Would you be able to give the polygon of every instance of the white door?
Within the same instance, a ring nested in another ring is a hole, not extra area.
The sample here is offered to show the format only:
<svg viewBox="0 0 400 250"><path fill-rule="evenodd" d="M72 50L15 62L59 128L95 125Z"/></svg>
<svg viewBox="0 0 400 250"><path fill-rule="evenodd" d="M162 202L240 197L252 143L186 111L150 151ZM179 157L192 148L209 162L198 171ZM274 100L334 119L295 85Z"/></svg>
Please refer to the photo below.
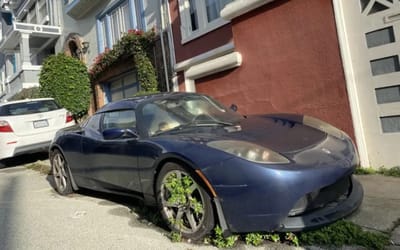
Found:
<svg viewBox="0 0 400 250"><path fill-rule="evenodd" d="M363 166L379 167L383 166L387 167L400 166L400 34L400 0L333 0L335 11L336 21L351 106L356 137Z"/></svg>

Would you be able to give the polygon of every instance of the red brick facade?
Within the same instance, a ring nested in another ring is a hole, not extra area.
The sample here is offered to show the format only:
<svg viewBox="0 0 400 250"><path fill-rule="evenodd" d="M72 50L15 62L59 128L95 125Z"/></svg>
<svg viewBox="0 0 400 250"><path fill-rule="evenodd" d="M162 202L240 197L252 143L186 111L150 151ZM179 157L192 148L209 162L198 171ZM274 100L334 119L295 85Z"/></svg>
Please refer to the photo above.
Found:
<svg viewBox="0 0 400 250"><path fill-rule="evenodd" d="M354 138L354 134L344 74L340 54L332 3L331 1L311 0L278 0L232 20L230 25L226 25L223 29L231 28L235 50L241 54L243 59L242 65L237 68L196 80L196 91L208 94L215 97L228 106L232 103L237 104L242 114L252 114L274 112L302 113L320 118L344 130ZM200 51L205 51L215 48L215 42L198 42L202 48L192 49L191 57L198 55ZM175 47L177 58L187 58L186 45ZM175 45L179 42L180 36L175 23L174 29ZM226 43L231 39L229 32L220 34L226 36L220 40ZM181 90L183 90L183 76L179 80ZM200 38L204 41L208 39L208 34ZM197 40L191 43L196 44Z"/></svg>

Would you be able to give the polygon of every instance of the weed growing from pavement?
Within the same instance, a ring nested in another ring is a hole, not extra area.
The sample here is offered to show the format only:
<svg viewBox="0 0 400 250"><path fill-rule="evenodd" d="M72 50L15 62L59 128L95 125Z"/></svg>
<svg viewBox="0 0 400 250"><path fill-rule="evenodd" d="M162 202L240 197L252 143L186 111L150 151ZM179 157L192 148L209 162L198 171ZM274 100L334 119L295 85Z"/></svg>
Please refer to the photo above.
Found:
<svg viewBox="0 0 400 250"><path fill-rule="evenodd" d="M219 248L229 248L233 247L239 238L239 236L237 235L233 235L226 237L223 236L223 231L219 225L217 225L214 229L214 233L208 241L212 244Z"/></svg>
<svg viewBox="0 0 400 250"><path fill-rule="evenodd" d="M24 166L28 169L34 170L40 172L42 174L49 175L51 172L51 167L49 165L45 164L40 161L37 161L37 162L26 165Z"/></svg>
<svg viewBox="0 0 400 250"><path fill-rule="evenodd" d="M359 226L349 221L341 220L338 222L314 231L299 233L270 233L266 234L260 233L251 233L240 235L235 234L228 237L224 237L221 227L218 224L214 229L213 234L204 239L204 244L211 244L219 248L232 248L240 242L243 242L248 245L259 246L270 242L296 246L311 246L311 245L335 249L345 246L357 246L369 249L383 249L390 244L389 238L388 234L365 231ZM176 242L182 242L183 240L180 234L176 232L170 234L171 241Z"/></svg>
<svg viewBox="0 0 400 250"><path fill-rule="evenodd" d="M385 175L385 176L400 177L400 166L396 166L398 167L394 167L389 169L381 168L379 171L379 173Z"/></svg>
<svg viewBox="0 0 400 250"><path fill-rule="evenodd" d="M264 240L264 235L263 235L259 233L248 233L250 234L246 234L245 239L246 244L249 245L258 246L262 244Z"/></svg>
<svg viewBox="0 0 400 250"><path fill-rule="evenodd" d="M370 249L384 249L389 243L389 236L382 233L378 233L363 231L361 227L349 221L341 220L340 221L315 231L300 233L299 235L300 245L309 245L328 246L341 247L345 245L352 245L364 247Z"/></svg>
<svg viewBox="0 0 400 250"><path fill-rule="evenodd" d="M285 234L285 241L296 246L297 248L300 245L299 240L296 234L289 232Z"/></svg>
<svg viewBox="0 0 400 250"><path fill-rule="evenodd" d="M382 167L378 169L371 168L373 167L364 168L360 167L356 168L355 173L355 174L360 175L379 174L386 176L399 177L400 177L400 166L395 166L397 167L387 168Z"/></svg>
<svg viewBox="0 0 400 250"><path fill-rule="evenodd" d="M366 168L362 167L357 167L354 172L354 174L359 175L366 175L377 174L377 170L373 169L375 168L370 167Z"/></svg>
<svg viewBox="0 0 400 250"><path fill-rule="evenodd" d="M170 234L170 238L172 242L182 242L183 238L182 240L182 236L181 233L177 232L171 232Z"/></svg>
<svg viewBox="0 0 400 250"><path fill-rule="evenodd" d="M265 235L265 239L271 241L275 243L277 243L281 241L280 236L279 234L275 233L273 234L267 234Z"/></svg>

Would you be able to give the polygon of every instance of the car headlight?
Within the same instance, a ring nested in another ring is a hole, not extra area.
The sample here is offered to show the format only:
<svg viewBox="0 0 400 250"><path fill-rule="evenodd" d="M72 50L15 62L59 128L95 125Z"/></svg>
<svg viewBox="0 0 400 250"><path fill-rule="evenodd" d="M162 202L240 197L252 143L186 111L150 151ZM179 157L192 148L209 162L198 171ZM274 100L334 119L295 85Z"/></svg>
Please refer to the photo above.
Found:
<svg viewBox="0 0 400 250"><path fill-rule="evenodd" d="M339 129L323 121L313 117L308 116L304 116L303 119L303 124L307 126L309 126L324 132L330 135L343 140L344 139L348 137L348 136L346 133Z"/></svg>
<svg viewBox="0 0 400 250"><path fill-rule="evenodd" d="M288 159L276 152L267 148L251 143L242 141L230 140L220 140L218 141L212 141L206 144L209 146L223 151L234 155L249 161L260 163L278 164L282 164L291 163Z"/></svg>

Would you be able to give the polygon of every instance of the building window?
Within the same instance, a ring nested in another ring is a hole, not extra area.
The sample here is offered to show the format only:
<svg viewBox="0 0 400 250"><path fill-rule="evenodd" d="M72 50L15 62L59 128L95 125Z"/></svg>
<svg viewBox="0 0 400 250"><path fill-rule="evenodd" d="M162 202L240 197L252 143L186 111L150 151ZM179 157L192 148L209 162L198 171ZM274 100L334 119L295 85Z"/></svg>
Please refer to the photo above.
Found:
<svg viewBox="0 0 400 250"><path fill-rule="evenodd" d="M396 102L400 102L400 85L396 85L398 86L392 86L388 87L378 88L375 90L376 94L377 102L379 104L389 103Z"/></svg>
<svg viewBox="0 0 400 250"><path fill-rule="evenodd" d="M384 45L395 42L395 38L394 31L392 26L366 33L366 39L368 48L376 47L379 46Z"/></svg>
<svg viewBox="0 0 400 250"><path fill-rule="evenodd" d="M108 102L119 100L126 98L133 97L139 90L139 84L137 79L136 72L134 72L112 80L110 82L105 89L106 99L107 103Z"/></svg>
<svg viewBox="0 0 400 250"><path fill-rule="evenodd" d="M20 20L21 20L22 23L27 23L44 25L48 25L49 23L48 7L47 2L46 0L38 0L32 4L29 8L25 15L21 16Z"/></svg>
<svg viewBox="0 0 400 250"><path fill-rule="evenodd" d="M36 3L34 3L29 10L27 14L28 22L29 23L37 24L35 23L37 23L36 10Z"/></svg>
<svg viewBox="0 0 400 250"><path fill-rule="evenodd" d="M382 117L380 118L381 120L382 129L383 133L396 133L400 132L400 116L388 116L386 117Z"/></svg>
<svg viewBox="0 0 400 250"><path fill-rule="evenodd" d="M396 56L392 56L384 58L381 58L370 61L371 69L373 77L374 76L378 75L391 73L400 71L400 67L399 58L396 54Z"/></svg>
<svg viewBox="0 0 400 250"><path fill-rule="evenodd" d="M97 25L98 36L99 46L99 53L103 52L107 48L112 48L115 43L120 39L122 35L130 29L139 29L142 27L137 23L140 19L140 13L136 7L141 5L136 4L137 1L133 0L127 0L123 1L120 1L115 5L105 11L98 16Z"/></svg>
<svg viewBox="0 0 400 250"><path fill-rule="evenodd" d="M181 22L182 44L196 38L222 26L229 22L224 20L220 17L220 11L229 3L234 0L179 0L179 7Z"/></svg>
<svg viewBox="0 0 400 250"><path fill-rule="evenodd" d="M12 56L11 54L10 60L12 67L12 74L14 74L18 71L17 70L16 55L14 53Z"/></svg>
<svg viewBox="0 0 400 250"><path fill-rule="evenodd" d="M390 9L395 3L393 3L393 0L360 0L360 2L361 12L367 15L371 15L376 13Z"/></svg>

